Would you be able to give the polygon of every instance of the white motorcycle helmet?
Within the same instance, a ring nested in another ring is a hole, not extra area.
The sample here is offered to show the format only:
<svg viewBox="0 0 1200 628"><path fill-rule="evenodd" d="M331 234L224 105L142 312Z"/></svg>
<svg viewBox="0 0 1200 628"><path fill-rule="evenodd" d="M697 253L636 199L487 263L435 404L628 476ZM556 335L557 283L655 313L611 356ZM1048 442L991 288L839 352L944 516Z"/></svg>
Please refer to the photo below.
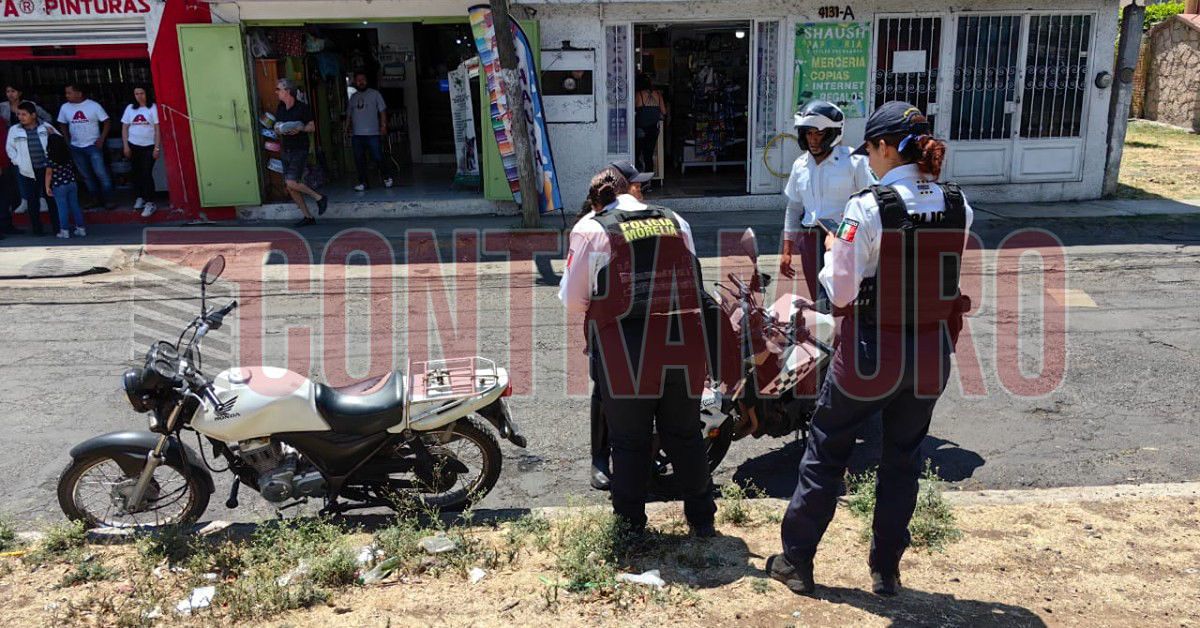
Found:
<svg viewBox="0 0 1200 628"><path fill-rule="evenodd" d="M825 101L815 100L809 102L795 114L794 120L800 147L806 150L811 150L805 137L808 130L813 129L825 131L822 143L822 154L827 153L840 143L843 135L844 113L835 105Z"/></svg>

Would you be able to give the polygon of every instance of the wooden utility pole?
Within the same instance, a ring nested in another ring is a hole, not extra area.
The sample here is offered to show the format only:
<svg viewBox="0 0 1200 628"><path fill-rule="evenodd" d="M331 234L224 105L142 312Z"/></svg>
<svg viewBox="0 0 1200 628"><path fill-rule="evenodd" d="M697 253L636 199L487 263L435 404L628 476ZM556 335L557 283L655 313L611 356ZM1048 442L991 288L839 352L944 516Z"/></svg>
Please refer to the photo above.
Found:
<svg viewBox="0 0 1200 628"><path fill-rule="evenodd" d="M1103 182L1103 196L1108 197L1114 196L1118 188L1119 174L1133 96L1133 78L1139 55L1144 23L1145 7L1133 3L1124 8L1116 61L1115 75L1113 79L1108 125L1107 159Z"/></svg>
<svg viewBox="0 0 1200 628"><path fill-rule="evenodd" d="M490 0L490 4L500 64L500 82L505 91L511 117L512 142L517 161L521 196L521 205L524 226L530 228L539 226L540 217L536 167L524 103L524 94L519 75L517 55L508 8L508 0Z"/></svg>

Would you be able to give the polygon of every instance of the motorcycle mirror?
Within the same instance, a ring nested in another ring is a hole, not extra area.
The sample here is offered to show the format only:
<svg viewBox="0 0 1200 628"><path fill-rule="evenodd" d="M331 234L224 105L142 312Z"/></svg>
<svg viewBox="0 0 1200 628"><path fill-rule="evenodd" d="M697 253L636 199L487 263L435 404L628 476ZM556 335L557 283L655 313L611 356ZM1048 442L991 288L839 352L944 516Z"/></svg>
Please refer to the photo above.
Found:
<svg viewBox="0 0 1200 628"><path fill-rule="evenodd" d="M756 265L759 254L755 234L753 228L747 228L740 241L741 249Z"/></svg>
<svg viewBox="0 0 1200 628"><path fill-rule="evenodd" d="M207 285L213 284L223 272L225 265L225 259L223 255L219 255L209 260L203 268L200 275L200 280L202 284Z"/></svg>

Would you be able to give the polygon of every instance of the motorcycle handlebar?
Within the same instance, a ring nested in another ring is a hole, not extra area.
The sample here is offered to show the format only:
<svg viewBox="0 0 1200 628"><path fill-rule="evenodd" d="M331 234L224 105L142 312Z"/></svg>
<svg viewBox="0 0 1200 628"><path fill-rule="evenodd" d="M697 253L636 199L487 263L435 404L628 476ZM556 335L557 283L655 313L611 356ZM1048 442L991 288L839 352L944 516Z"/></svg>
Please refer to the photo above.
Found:
<svg viewBox="0 0 1200 628"><path fill-rule="evenodd" d="M210 314L205 319L210 330L214 329L218 329L222 326L224 317L237 308L237 301L233 300L224 307Z"/></svg>

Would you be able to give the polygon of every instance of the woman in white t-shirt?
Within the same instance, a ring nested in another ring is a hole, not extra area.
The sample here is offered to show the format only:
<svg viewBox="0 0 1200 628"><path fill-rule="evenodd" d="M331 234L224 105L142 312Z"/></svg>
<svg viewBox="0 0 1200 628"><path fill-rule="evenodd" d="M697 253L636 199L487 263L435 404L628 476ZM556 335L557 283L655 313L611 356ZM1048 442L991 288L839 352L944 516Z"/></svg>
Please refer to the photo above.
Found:
<svg viewBox="0 0 1200 628"><path fill-rule="evenodd" d="M139 86L133 90L134 101L125 108L121 121L123 128L122 133L125 157L131 160L134 189L137 197L134 208L143 210L142 217L148 217L157 209L152 201L155 190L153 175L154 162L159 157L161 145L157 108L152 97L146 88Z"/></svg>

